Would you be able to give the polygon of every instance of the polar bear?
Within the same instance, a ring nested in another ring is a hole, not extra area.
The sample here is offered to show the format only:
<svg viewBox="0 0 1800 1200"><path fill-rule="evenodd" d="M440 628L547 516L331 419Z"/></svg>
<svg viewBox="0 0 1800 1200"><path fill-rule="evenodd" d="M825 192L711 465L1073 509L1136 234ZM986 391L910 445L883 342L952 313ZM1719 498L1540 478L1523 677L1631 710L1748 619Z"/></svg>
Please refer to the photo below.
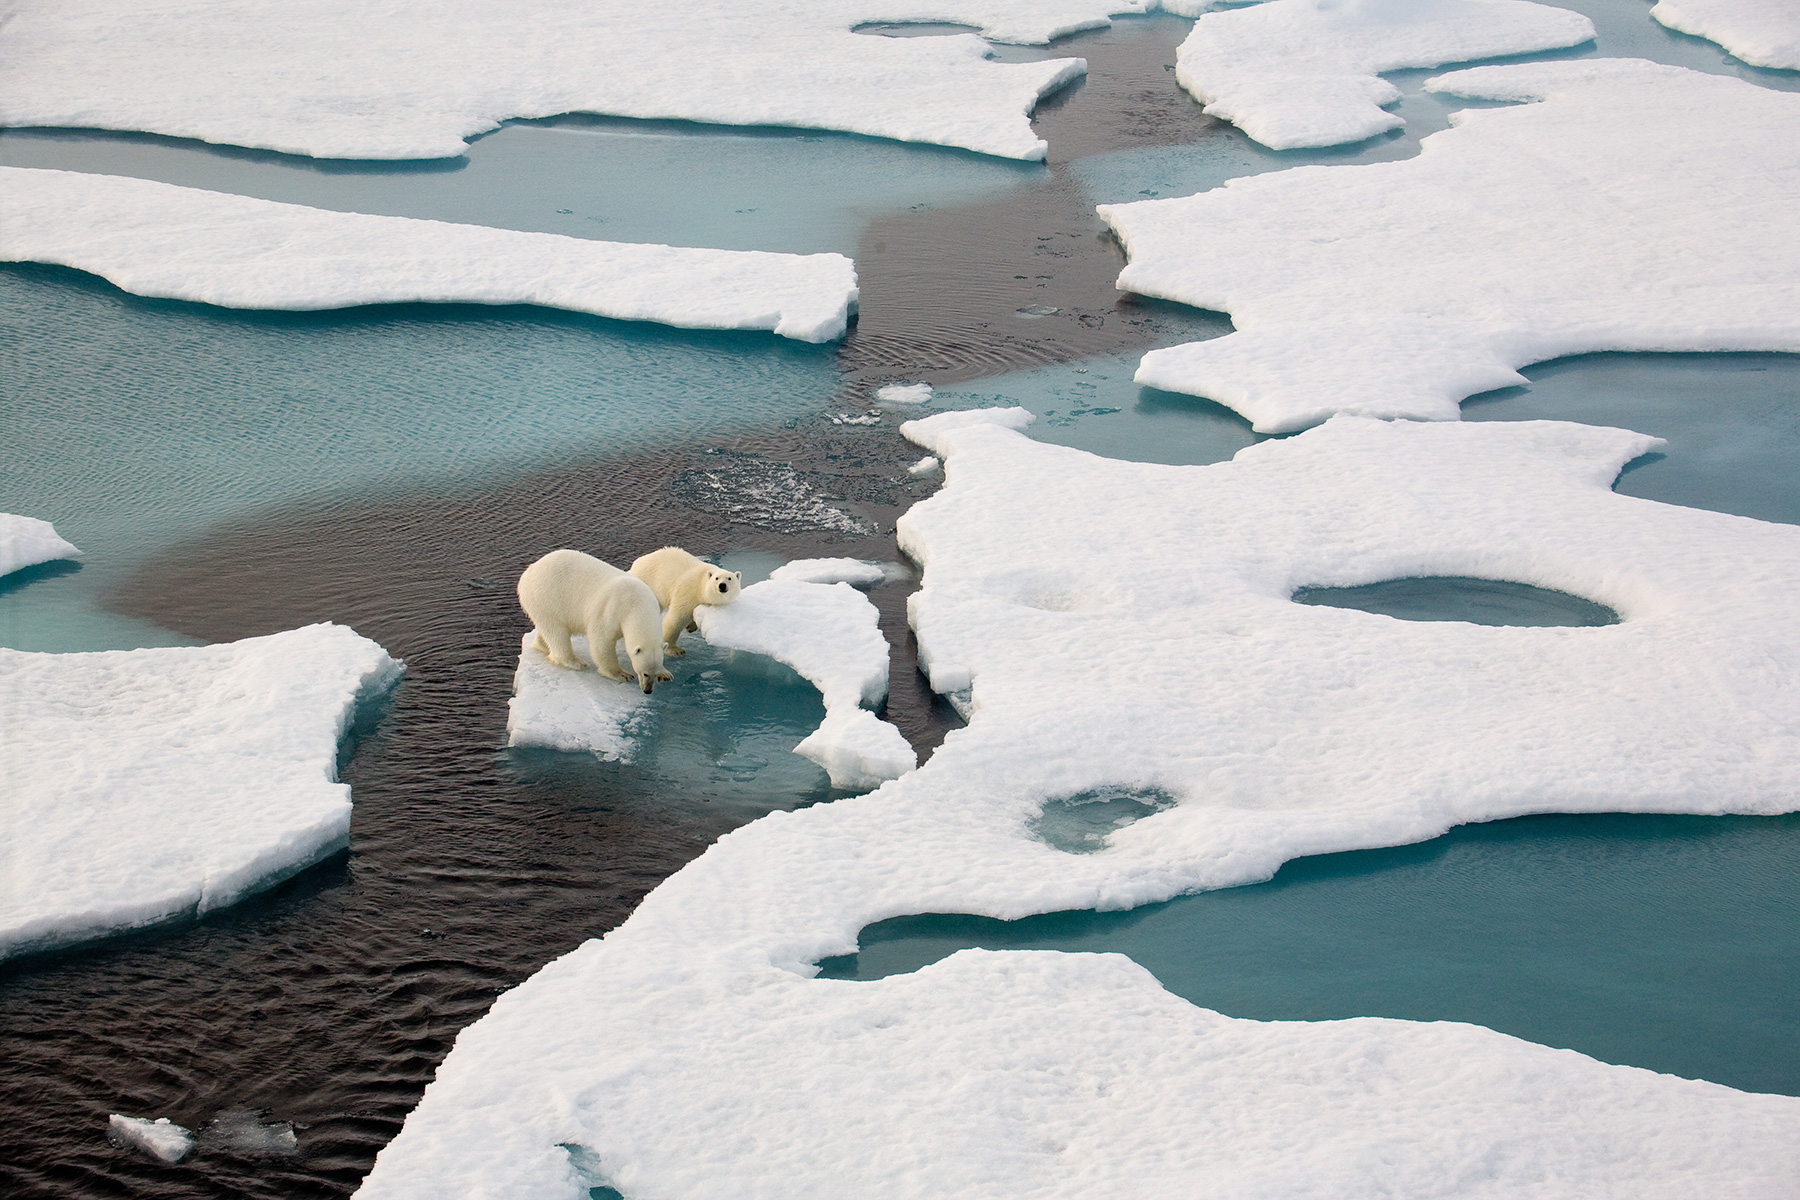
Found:
<svg viewBox="0 0 1800 1200"><path fill-rule="evenodd" d="M666 547L640 557L633 562L629 573L650 586L659 603L667 610L662 623L664 653L675 656L685 655L685 651L676 644L680 632L698 629L692 615L697 606L727 604L735 600L741 590L741 574L716 567L677 547Z"/></svg>
<svg viewBox="0 0 1800 1200"><path fill-rule="evenodd" d="M673 679L664 667L659 625L660 609L653 591L642 581L595 557L572 549L556 549L541 557L523 572L517 585L520 603L537 630L532 645L556 666L579 671L586 668L571 646L570 637L577 633L585 634L596 668L606 677L622 681L631 678L620 668L616 646L622 637L638 682L645 694L651 693L654 683Z"/></svg>

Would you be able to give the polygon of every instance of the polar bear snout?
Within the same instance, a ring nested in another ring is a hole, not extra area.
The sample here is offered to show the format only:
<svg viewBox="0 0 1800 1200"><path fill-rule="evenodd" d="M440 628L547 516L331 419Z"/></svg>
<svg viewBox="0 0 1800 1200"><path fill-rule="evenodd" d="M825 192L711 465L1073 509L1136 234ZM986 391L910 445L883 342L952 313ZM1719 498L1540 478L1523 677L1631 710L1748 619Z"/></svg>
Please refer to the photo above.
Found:
<svg viewBox="0 0 1800 1200"><path fill-rule="evenodd" d="M730 589L730 586L728 582L722 581L718 583L718 592L722 594L728 593Z"/></svg>

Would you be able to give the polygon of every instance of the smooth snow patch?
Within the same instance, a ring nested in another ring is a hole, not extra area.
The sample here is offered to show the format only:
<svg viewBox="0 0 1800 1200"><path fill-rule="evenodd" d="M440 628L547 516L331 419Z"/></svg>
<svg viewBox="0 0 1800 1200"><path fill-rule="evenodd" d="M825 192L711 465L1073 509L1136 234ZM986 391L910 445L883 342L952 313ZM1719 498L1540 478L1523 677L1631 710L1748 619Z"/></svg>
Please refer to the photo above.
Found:
<svg viewBox="0 0 1800 1200"><path fill-rule="evenodd" d="M60 654L0 650L0 711L6 712L6 754L0 757L0 795L13 819L0 855L0 957L72 944L117 931L210 912L289 876L347 844L351 815L350 788L336 780L338 746L359 702L388 688L403 668L373 642L340 625L320 624L273 635L213 646Z"/></svg>
<svg viewBox="0 0 1800 1200"><path fill-rule="evenodd" d="M1405 124L1399 116L1383 108L1400 100L1400 90L1378 76L1381 72L1566 48L1595 38L1593 22L1578 13L1521 0L1272 0L1255 6L1202 15L1177 53L1177 80L1206 106L1204 112L1231 122L1255 140L1275 149L1322 147L1362 140Z"/></svg>
<svg viewBox="0 0 1800 1200"><path fill-rule="evenodd" d="M1800 1172L1800 1102L1614 1066L1459 1023L1360 1019L1312 1024L1235 1020L1185 1004L1121 955L965 951L919 972L862 984L803 978L820 958L850 952L866 924L907 913L968 913L1007 919L1062 909L1117 909L1268 877L1288 857L1427 839L1456 823L1541 811L1785 812L1800 804L1800 631L1789 618L1800 581L1800 529L1622 497L1608 489L1620 465L1657 443L1639 434L1559 423L1429 424L1346 418L1203 468L1113 462L967 419L928 438L949 460L949 482L901 520L901 545L926 565L914 618L920 640L972 671L975 712L922 767L870 795L773 815L729 834L650 894L623 926L548 965L467 1029L363 1188L364 1200L470 1194L580 1195L559 1142L591 1146L624 1194L999 1196L1190 1195L1779 1196ZM1288 601L1299 582L1352 585L1409 573L1514 578L1605 600L1625 616L1613 627L1536 629L1414 623ZM1103 789L1167 795L1176 805L1110 832L1097 853L1064 854L1032 832L1047 802Z"/></svg>
<svg viewBox="0 0 1800 1200"><path fill-rule="evenodd" d="M535 629L523 636L507 723L508 745L591 753L605 761L631 762L637 752L650 700L635 683L610 679L593 670L574 671L553 665L534 645ZM578 657L591 664L594 660L585 636L573 636L570 642Z"/></svg>
<svg viewBox="0 0 1800 1200"><path fill-rule="evenodd" d="M1655 20L1671 29L1713 41L1744 62L1759 67L1800 70L1800 7L1791 0L1660 0L1650 12Z"/></svg>
<svg viewBox="0 0 1800 1200"><path fill-rule="evenodd" d="M882 387L875 393L879 402L894 404L918 405L929 402L934 390L929 383L907 384L890 384Z"/></svg>
<svg viewBox="0 0 1800 1200"><path fill-rule="evenodd" d="M45 562L74 557L82 553L79 549L58 535L50 522L34 518L7 513L0 513L0 577L18 570Z"/></svg>
<svg viewBox="0 0 1800 1200"><path fill-rule="evenodd" d="M1634 60L1588 60L1472 69L1429 80L1427 88L1457 95L1536 103L1459 113L1454 128L1429 136L1415 159L1354 167L1307 167L1237 180L1200 196L1099 207L1130 254L1119 287L1231 314L1236 333L1150 352L1135 375L1138 383L1211 398L1246 415L1261 432L1295 431L1337 412L1452 420L1466 395L1525 382L1516 368L1555 357L1605 350L1669 351L1800 350L1800 102L1800 97L1737 80Z"/></svg>
<svg viewBox="0 0 1800 1200"><path fill-rule="evenodd" d="M881 703L888 690L889 648L878 627L878 612L867 598L846 582L826 584L774 577L744 589L733 604L695 609L695 619L704 638L712 645L762 654L789 665L821 691L827 714L821 726L794 748L826 769L835 788L870 787L913 770L917 755L896 728L861 707Z"/></svg>
<svg viewBox="0 0 1800 1200"><path fill-rule="evenodd" d="M53 263L95 273L134 294L194 301L234 308L312 310L408 301L543 305L618 319L653 321L686 328L768 330L797 340L820 342L841 336L858 293L854 264L838 254L799 255L608 242L407 218L334 212L123 177L0 166L0 208L8 215L0 236L0 260Z"/></svg>
<svg viewBox="0 0 1800 1200"><path fill-rule="evenodd" d="M194 1138L189 1130L173 1123L167 1118L148 1119L112 1114L108 1119L110 1133L119 1143L143 1152L166 1163L178 1163L186 1157L194 1145Z"/></svg>
<svg viewBox="0 0 1800 1200"><path fill-rule="evenodd" d="M773 580L793 580L821 584L842 582L861 587L907 577L909 572L898 563L883 563L847 558L817 558L791 561L771 572L769 578Z"/></svg>
<svg viewBox="0 0 1800 1200"><path fill-rule="evenodd" d="M1036 160L1046 151L1027 119L1037 99L1085 71L1079 58L1012 64L987 61L988 46L977 36L912 39L859 36L850 30L869 21L921 20L966 22L993 40L1030 43L1109 24L1109 13L1146 11L1150 0L782 0L748 6L721 0L652 6L561 0L398 0L372 8L355 0L318 0L296 8L272 7L257 0L181 0L149 6L130 0L15 0L0 35L0 119L6 124L135 130L320 157L379 159L452 157L464 153L466 140L509 120L581 112L730 124L826 128Z"/></svg>

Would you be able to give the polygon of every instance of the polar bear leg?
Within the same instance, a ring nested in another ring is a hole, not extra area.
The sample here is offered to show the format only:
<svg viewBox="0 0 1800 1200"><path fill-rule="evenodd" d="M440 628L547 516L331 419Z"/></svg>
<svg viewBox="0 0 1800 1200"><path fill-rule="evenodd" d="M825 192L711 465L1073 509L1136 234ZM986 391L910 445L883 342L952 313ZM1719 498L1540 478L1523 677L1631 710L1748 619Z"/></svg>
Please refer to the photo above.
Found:
<svg viewBox="0 0 1800 1200"><path fill-rule="evenodd" d="M681 656L687 652L676 644L683 629L694 630L698 627L693 621L693 606L678 599L672 599L671 606L663 620L662 633L666 655Z"/></svg>
<svg viewBox="0 0 1800 1200"><path fill-rule="evenodd" d="M626 680L631 677L619 666L617 644L622 632L614 621L594 620L587 629L589 653L593 657L596 668L602 675L615 680Z"/></svg>
<svg viewBox="0 0 1800 1200"><path fill-rule="evenodd" d="M544 654L553 665L566 669L579 671L586 669L586 665L575 652L570 641L570 631L558 625L547 630L540 627L537 631L534 647Z"/></svg>

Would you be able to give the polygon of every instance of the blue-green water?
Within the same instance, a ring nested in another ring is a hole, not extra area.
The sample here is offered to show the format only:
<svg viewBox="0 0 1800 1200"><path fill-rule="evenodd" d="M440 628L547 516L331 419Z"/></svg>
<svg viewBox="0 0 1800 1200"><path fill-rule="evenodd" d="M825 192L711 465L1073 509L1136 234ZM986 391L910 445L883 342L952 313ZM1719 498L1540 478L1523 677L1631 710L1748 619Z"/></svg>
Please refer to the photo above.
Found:
<svg viewBox="0 0 1800 1200"><path fill-rule="evenodd" d="M1618 623L1618 614L1611 608L1577 596L1524 584L1468 577L1434 576L1405 578L1352 587L1302 587L1290 597L1297 603L1355 609L1415 621L1459 621L1490 626L1591 627Z"/></svg>

